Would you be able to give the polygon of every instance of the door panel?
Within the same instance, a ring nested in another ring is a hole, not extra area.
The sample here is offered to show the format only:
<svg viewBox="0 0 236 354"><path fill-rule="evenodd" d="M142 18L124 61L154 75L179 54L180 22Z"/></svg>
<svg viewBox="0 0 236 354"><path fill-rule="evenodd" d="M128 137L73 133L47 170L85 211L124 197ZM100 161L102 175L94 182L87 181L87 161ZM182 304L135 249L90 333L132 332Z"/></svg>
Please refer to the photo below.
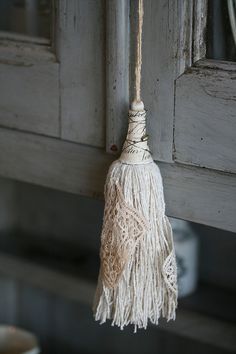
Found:
<svg viewBox="0 0 236 354"><path fill-rule="evenodd" d="M64 0L60 2L60 29L59 48L60 64L61 102L62 136L63 139L98 147L105 147L105 42L105 0L74 0L66 1Z"/></svg>
<svg viewBox="0 0 236 354"><path fill-rule="evenodd" d="M175 124L175 133L174 137L175 149L175 159L176 161L224 171L236 172L236 138L235 134L236 128L236 63L235 65L235 71L231 70L229 71L212 68L208 69L204 68L191 68L177 80L176 89Z"/></svg>
<svg viewBox="0 0 236 354"><path fill-rule="evenodd" d="M59 85L58 81L59 67L58 63L55 61L55 57L48 47L26 43L1 41L0 46L0 125L7 127L46 135L59 136Z"/></svg>

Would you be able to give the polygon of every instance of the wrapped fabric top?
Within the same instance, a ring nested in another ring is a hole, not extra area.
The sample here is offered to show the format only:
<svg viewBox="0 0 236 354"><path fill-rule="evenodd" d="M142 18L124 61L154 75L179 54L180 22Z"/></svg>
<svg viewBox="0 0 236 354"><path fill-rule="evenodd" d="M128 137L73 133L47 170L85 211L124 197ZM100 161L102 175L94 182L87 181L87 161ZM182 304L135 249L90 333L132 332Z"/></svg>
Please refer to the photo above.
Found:
<svg viewBox="0 0 236 354"><path fill-rule="evenodd" d="M122 163L131 164L144 164L149 163L153 161L148 145L148 137L146 133L146 110L135 110L131 109L129 112L129 118L128 131L126 139L124 143L121 155L119 159Z"/></svg>

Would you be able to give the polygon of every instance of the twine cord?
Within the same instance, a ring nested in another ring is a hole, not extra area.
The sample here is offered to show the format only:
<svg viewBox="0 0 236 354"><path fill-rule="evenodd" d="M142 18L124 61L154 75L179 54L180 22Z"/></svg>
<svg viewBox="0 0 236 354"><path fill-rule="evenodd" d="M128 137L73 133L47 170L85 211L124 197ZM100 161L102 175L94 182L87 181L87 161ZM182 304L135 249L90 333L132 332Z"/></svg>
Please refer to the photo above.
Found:
<svg viewBox="0 0 236 354"><path fill-rule="evenodd" d="M143 19L144 13L143 4L143 0L138 0L138 28L136 40L136 53L135 74L135 101L140 102L141 100L141 76L142 56L142 39Z"/></svg>
<svg viewBox="0 0 236 354"><path fill-rule="evenodd" d="M138 22L136 40L136 47L135 70L135 88L134 101L131 103L136 105L134 110L132 104L129 113L129 120L128 133L124 144L122 150L122 160L127 162L130 160L130 156L136 154L136 161L139 155L140 163L143 163L143 159L149 157L148 160L152 161L151 154L147 143L148 137L146 133L146 111L141 100L141 78L142 56L142 41L143 21L144 13L143 4L143 0L138 0ZM133 156L132 161L133 163Z"/></svg>

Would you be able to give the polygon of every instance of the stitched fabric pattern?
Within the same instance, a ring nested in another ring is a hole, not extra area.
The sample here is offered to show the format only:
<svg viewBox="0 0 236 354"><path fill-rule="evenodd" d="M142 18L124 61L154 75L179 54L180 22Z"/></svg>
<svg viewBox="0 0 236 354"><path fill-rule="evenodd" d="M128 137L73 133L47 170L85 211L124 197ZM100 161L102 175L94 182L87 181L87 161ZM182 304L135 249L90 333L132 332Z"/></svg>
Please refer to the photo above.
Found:
<svg viewBox="0 0 236 354"><path fill-rule="evenodd" d="M148 229L148 224L144 217L138 213L135 209L128 206L124 199L120 186L116 184L109 198L110 204L107 206L104 217L104 224L102 234L102 238L100 255L102 266L102 275L104 283L110 289L114 288L118 282L123 270L129 259L135 250L135 246L140 240Z"/></svg>

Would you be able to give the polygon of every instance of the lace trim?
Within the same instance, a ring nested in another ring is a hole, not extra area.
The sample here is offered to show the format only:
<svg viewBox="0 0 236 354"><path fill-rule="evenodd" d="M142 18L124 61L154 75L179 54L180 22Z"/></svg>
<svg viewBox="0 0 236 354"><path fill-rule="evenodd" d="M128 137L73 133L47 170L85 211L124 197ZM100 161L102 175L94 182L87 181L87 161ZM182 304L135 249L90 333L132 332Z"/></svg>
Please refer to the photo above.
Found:
<svg viewBox="0 0 236 354"><path fill-rule="evenodd" d="M175 257L174 250L172 250L170 254L167 257L163 265L163 271L162 271L165 282L167 286L170 290L176 294L177 294L177 270Z"/></svg>
<svg viewBox="0 0 236 354"><path fill-rule="evenodd" d="M129 206L126 202L122 193L120 186L116 184L113 190L113 195L109 195L107 199L109 203L106 207L104 218L104 224L102 232L101 250L100 252L103 283L109 288L114 288L117 284L125 266L133 253L137 244L143 236L149 227L147 220L134 208Z"/></svg>

